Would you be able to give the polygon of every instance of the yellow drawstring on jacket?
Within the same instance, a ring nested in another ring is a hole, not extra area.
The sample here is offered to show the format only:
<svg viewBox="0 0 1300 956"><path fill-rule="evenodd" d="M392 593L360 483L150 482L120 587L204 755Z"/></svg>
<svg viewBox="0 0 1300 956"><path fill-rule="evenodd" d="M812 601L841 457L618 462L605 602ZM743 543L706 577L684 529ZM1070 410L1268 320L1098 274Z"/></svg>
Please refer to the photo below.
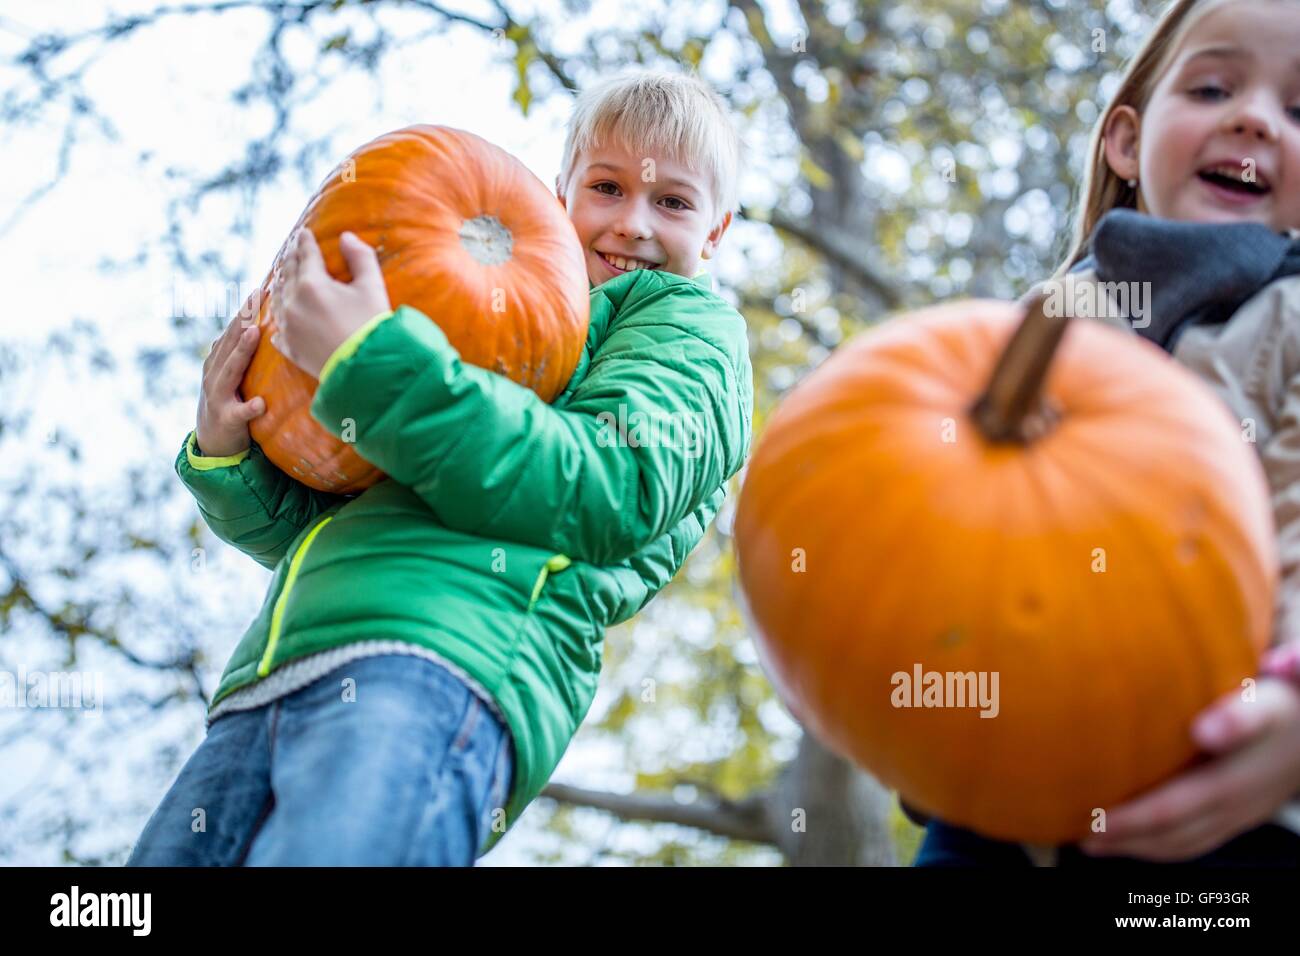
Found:
<svg viewBox="0 0 1300 956"><path fill-rule="evenodd" d="M568 567L572 563L566 555L557 554L547 559L540 571L529 601L528 610L531 611L540 594L545 581L551 571L559 571Z"/></svg>

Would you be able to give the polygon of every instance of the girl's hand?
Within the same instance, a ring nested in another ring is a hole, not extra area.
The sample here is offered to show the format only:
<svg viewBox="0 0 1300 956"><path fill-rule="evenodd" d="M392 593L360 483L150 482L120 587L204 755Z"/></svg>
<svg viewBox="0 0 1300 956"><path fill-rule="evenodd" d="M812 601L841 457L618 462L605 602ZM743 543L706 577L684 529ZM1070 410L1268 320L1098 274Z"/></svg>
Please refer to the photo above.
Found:
<svg viewBox="0 0 1300 956"><path fill-rule="evenodd" d="M203 456L222 457L238 454L251 446L248 422L266 412L265 400L259 396L246 401L241 400L238 388L256 348L260 332L256 324L243 325L245 312L240 311L212 344L204 363L196 426L196 443Z"/></svg>
<svg viewBox="0 0 1300 956"><path fill-rule="evenodd" d="M1236 836L1270 820L1284 803L1300 795L1300 687L1276 677L1262 676L1256 683L1254 701L1243 700L1240 691L1231 692L1199 715L1193 726L1193 738L1202 749L1218 756L1178 776L1106 814L1106 832L1093 835L1079 845L1088 854L1128 856L1165 862L1184 861L1206 854Z"/></svg>
<svg viewBox="0 0 1300 956"><path fill-rule="evenodd" d="M1300 682L1300 640L1291 640L1269 649L1261 666L1261 673L1289 680L1293 682Z"/></svg>
<svg viewBox="0 0 1300 956"><path fill-rule="evenodd" d="M322 255L311 230L304 227L294 237L273 282L271 307L278 329L271 342L284 356L316 379L329 357L349 336L373 317L391 309L377 255L373 248L349 231L340 236L340 248L353 278L351 283L337 282L327 271Z"/></svg>

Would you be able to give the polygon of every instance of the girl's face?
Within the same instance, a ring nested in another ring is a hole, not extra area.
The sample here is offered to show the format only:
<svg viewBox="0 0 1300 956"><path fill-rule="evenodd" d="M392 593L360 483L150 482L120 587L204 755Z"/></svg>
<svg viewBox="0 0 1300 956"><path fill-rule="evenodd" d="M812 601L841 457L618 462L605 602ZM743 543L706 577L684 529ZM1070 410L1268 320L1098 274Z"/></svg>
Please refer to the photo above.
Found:
<svg viewBox="0 0 1300 956"><path fill-rule="evenodd" d="M1208 222L1259 222L1277 231L1300 227L1300 4L1287 1L1243 0L1213 10L1192 27L1167 71L1159 80L1142 117L1128 105L1114 110L1105 132L1105 156L1112 169L1123 179L1138 178L1138 210L1167 219Z"/></svg>

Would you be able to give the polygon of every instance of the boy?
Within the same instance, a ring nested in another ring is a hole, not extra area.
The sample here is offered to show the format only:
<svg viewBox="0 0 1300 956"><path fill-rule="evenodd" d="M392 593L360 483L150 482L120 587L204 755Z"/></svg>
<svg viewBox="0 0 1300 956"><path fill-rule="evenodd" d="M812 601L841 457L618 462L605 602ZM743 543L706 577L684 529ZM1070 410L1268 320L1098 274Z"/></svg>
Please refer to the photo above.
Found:
<svg viewBox="0 0 1300 956"><path fill-rule="evenodd" d="M719 97L693 77L643 73L614 78L577 98L556 188L587 255L592 319L584 353L565 391L550 405L503 376L464 364L433 321L407 306L390 307L374 250L347 233L341 243L354 281L340 284L327 275L313 236L304 230L275 288L284 354L319 380L312 414L337 437L351 419L358 452L390 477L353 498L311 490L273 467L249 437L247 423L266 409L260 396L241 401L236 391L260 333L233 320L206 360L198 421L175 465L213 532L274 572L265 602L225 669L208 714L209 732L145 827L129 865L468 865L492 847L546 783L591 704L598 679L604 628L631 618L669 581L701 538L749 451L753 385L744 322L695 271L717 248L734 210L739 141ZM648 421L688 425L650 443L611 424Z"/></svg>

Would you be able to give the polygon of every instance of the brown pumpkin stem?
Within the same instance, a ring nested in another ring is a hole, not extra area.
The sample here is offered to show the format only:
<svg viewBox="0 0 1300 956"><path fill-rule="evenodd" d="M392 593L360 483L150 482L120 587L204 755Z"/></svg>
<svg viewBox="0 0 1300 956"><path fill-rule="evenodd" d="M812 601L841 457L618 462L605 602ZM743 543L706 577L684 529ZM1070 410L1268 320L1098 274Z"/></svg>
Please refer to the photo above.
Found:
<svg viewBox="0 0 1300 956"><path fill-rule="evenodd" d="M982 434L992 442L1027 443L1043 436L1059 418L1058 410L1042 396L1042 388L1052 361L1069 320L1069 315L1049 316L1045 311L1046 294L1040 291L1027 305L1023 318L1012 334L997 363L985 390L971 407L970 412Z"/></svg>

